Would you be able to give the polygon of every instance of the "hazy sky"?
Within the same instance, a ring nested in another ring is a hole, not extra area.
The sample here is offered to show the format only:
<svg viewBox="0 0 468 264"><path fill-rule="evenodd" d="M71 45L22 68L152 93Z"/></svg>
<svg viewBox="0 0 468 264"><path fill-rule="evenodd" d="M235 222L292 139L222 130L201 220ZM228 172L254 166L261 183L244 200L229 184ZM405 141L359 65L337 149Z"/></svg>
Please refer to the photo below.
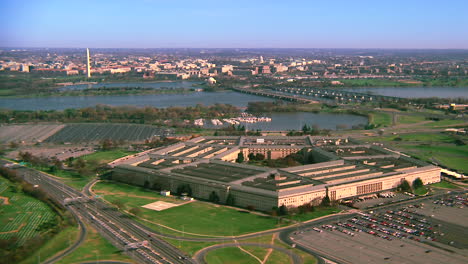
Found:
<svg viewBox="0 0 468 264"><path fill-rule="evenodd" d="M407 48L461 48L468 49L468 0L368 0L232 0L195 0L191 1L185 0L0 0L0 15L2 23L0 30L0 47L63 47L118 48L213 47L258 48Z"/></svg>

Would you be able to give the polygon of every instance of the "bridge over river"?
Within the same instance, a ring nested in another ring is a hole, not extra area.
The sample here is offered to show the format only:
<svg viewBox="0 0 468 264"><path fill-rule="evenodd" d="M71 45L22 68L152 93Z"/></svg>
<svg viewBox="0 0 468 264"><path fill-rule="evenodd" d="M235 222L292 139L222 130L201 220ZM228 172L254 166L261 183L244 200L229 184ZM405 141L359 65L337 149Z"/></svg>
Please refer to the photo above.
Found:
<svg viewBox="0 0 468 264"><path fill-rule="evenodd" d="M275 98L290 101L304 103L309 104L314 103L318 103L318 101L294 95L289 95L282 93L277 92L273 90L260 90L244 88L232 88L233 90L238 92L256 95Z"/></svg>
<svg viewBox="0 0 468 264"><path fill-rule="evenodd" d="M312 97L332 100L340 102L360 102L377 101L393 102L408 101L408 99L406 98L378 95L363 93L342 90L336 89L312 88L274 88L272 89L277 92L275 93L284 95L293 94L303 96L302 98Z"/></svg>

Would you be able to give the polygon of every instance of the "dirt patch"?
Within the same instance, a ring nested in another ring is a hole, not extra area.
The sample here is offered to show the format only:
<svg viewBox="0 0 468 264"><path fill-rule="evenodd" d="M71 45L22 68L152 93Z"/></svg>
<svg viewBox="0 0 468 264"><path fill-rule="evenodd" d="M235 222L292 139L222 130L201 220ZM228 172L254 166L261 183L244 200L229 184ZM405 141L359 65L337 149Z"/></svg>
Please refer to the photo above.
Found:
<svg viewBox="0 0 468 264"><path fill-rule="evenodd" d="M4 232L0 232L0 234L18 233L16 232L18 232L27 224L23 223L15 230L13 230Z"/></svg>
<svg viewBox="0 0 468 264"><path fill-rule="evenodd" d="M9 198L7 197L0 196L0 200L3 200L2 204L5 205L10 205Z"/></svg>

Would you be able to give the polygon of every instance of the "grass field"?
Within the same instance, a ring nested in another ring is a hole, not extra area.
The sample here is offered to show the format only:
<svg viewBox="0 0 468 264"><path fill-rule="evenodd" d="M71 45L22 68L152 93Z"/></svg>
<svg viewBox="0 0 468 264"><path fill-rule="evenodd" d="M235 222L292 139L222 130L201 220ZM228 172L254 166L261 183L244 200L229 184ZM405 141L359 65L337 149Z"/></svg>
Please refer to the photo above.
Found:
<svg viewBox="0 0 468 264"><path fill-rule="evenodd" d="M292 220L299 221L305 221L313 219L327 215L339 212L340 210L334 207L327 208L317 207L316 207L314 212L308 212L304 214L297 214L290 217Z"/></svg>
<svg viewBox="0 0 468 264"><path fill-rule="evenodd" d="M88 226L87 228L88 232L83 244L70 254L61 260L55 263L61 264L74 263L79 263L87 261L92 262L92 261L115 260L128 262L133 263L132 259L124 254L109 242L99 235L99 234L95 229Z"/></svg>
<svg viewBox="0 0 468 264"><path fill-rule="evenodd" d="M67 227L66 229L62 230L55 236L42 246L31 256L20 263L23 264L33 264L37 263L39 259L42 261L47 259L53 256L59 252L69 247L76 239L78 235L78 229L75 225L74 227Z"/></svg>
<svg viewBox="0 0 468 264"><path fill-rule="evenodd" d="M410 124L417 123L421 122L426 121L425 117L420 115L397 115L397 123L400 124Z"/></svg>
<svg viewBox="0 0 468 264"><path fill-rule="evenodd" d="M420 159L434 162L436 163L452 169L458 170L464 173L468 173L468 145L463 146L449 145L444 145L426 144L424 145L409 145L401 146L409 153Z"/></svg>
<svg viewBox="0 0 468 264"><path fill-rule="evenodd" d="M173 246L178 248L184 252L189 256L193 256L196 252L206 247L219 243L215 242L197 242L183 241L172 239L166 238L162 238L166 241L173 245Z"/></svg>
<svg viewBox="0 0 468 264"><path fill-rule="evenodd" d="M422 196L420 195L425 195L428 191L426 187L424 186L419 188L418 188L413 191L414 194L418 195Z"/></svg>
<svg viewBox="0 0 468 264"><path fill-rule="evenodd" d="M46 204L30 196L25 194L20 190L16 189L13 184L4 178L0 176L0 196L4 197L3 202L0 206L0 239L8 239L15 236L19 238L19 243L22 244L29 239L42 233L49 230L40 230L39 225L50 222L59 222L58 217L54 211Z"/></svg>
<svg viewBox="0 0 468 264"><path fill-rule="evenodd" d="M120 149L116 149L118 150L101 151L97 152L87 155L83 156L83 160L90 162L95 162L99 164L102 163L108 163L114 160L136 153L137 152L133 152Z"/></svg>
<svg viewBox="0 0 468 264"><path fill-rule="evenodd" d="M445 181L440 181L442 182L432 184L429 186L433 187L446 188L450 189L454 189L459 188L459 187L449 182Z"/></svg>
<svg viewBox="0 0 468 264"><path fill-rule="evenodd" d="M452 135L443 133L436 132L434 133L416 133L377 137L367 138L368 141L385 142L391 147L399 150L425 161L436 163L449 168L457 170L463 173L468 173L468 145L456 145L455 142L456 138ZM396 138L402 138L397 142Z"/></svg>
<svg viewBox="0 0 468 264"><path fill-rule="evenodd" d="M382 127L391 126L392 124L392 117L390 114L379 112L374 112L370 114L369 124L370 123L377 125L384 126Z"/></svg>
<svg viewBox="0 0 468 264"><path fill-rule="evenodd" d="M168 226L172 228L190 233L209 235L217 235L224 236L237 235L275 228L285 224L278 225L277 220L271 217L258 215L226 207L209 203L196 201L190 203L168 209L160 212L143 208L140 208L142 212L139 217ZM164 197L154 192L144 190L138 187L122 184L105 182L96 184L93 189L97 193L103 195L105 199L111 202L118 200L122 202L126 210L136 207L140 207L152 202L159 201L180 202L180 200Z"/></svg>
<svg viewBox="0 0 468 264"><path fill-rule="evenodd" d="M258 263L258 261L254 258L248 254L235 247L226 247L228 248L223 248L212 251L207 254L205 259L206 263L211 264L247 264Z"/></svg>
<svg viewBox="0 0 468 264"><path fill-rule="evenodd" d="M425 127L457 127L457 126L465 124L466 127L466 122L462 120L451 120L447 119L445 120L437 121L429 123L422 125Z"/></svg>

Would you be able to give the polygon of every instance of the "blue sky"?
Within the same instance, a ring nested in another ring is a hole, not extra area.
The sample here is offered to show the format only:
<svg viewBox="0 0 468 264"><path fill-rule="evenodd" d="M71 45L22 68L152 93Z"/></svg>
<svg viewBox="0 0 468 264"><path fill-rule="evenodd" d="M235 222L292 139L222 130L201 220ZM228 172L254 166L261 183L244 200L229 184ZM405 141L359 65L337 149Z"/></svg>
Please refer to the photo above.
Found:
<svg viewBox="0 0 468 264"><path fill-rule="evenodd" d="M0 29L0 47L79 47L102 48L165 48L169 47L220 48L379 48L459 48L468 49L468 0L423 1L415 0L372 1L360 0L310 0L306 1L286 0L218 0L214 1L197 0L191 1L173 0L0 0L0 15L2 22Z"/></svg>

